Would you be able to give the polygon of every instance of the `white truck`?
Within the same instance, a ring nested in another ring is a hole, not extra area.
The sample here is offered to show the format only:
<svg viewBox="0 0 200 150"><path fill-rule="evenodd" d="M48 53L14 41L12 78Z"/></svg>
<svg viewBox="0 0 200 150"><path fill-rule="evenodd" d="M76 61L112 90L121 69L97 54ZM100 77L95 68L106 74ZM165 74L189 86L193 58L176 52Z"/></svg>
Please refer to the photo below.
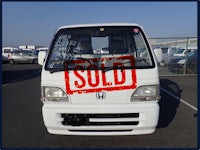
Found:
<svg viewBox="0 0 200 150"><path fill-rule="evenodd" d="M58 29L53 39L48 52L43 51L39 52L39 64L43 65L41 77L41 100L43 103L42 111L44 123L49 133L53 134L68 135L128 135L149 134L154 132L158 123L159 113L159 107L158 102L160 98L159 87L159 78L157 61L162 59L156 57L149 44L142 27L136 24L122 23L108 23L106 24L91 24L63 26ZM97 49L101 49L103 47L107 47L108 52L106 54L94 53ZM142 50L142 56L140 54Z"/></svg>

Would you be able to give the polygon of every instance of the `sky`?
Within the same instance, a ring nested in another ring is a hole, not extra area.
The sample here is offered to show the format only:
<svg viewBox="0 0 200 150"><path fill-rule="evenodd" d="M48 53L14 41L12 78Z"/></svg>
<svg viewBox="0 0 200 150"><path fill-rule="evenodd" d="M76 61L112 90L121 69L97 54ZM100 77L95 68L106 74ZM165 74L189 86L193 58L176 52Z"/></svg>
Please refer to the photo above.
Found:
<svg viewBox="0 0 200 150"><path fill-rule="evenodd" d="M197 37L197 2L180 2L182 1L174 2L104 2L35 2L4 2L2 4L2 46L8 46L17 47L21 45L36 45L49 47L50 43L57 28L64 25L82 24L91 23L136 23L142 26L148 37L152 38L161 37L177 37L188 36Z"/></svg>

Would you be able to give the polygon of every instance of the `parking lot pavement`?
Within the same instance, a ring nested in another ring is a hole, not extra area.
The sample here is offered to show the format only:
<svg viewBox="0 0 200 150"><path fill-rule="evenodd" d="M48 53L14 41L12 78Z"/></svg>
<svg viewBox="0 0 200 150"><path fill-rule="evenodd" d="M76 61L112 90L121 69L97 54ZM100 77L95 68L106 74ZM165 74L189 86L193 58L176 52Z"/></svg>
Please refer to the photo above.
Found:
<svg viewBox="0 0 200 150"><path fill-rule="evenodd" d="M48 133L44 125L41 111L42 105L40 101L40 73L41 69L39 66L25 65L21 65L17 66L3 66L3 72L6 77L6 81L2 89L2 148L197 148L197 112L181 102L178 98L182 99L197 107L197 80L195 76L189 77L161 77L160 79L161 87L176 96L175 98L161 89L161 95L162 97L159 103L160 107L159 123L155 132L155 133L149 135L127 136L68 136L52 135ZM36 71L35 75L31 76Z"/></svg>
<svg viewBox="0 0 200 150"><path fill-rule="evenodd" d="M197 76L180 76L168 77L164 76L166 77L160 77L161 88L166 90L171 93L171 94L180 98L181 99L186 101L192 105L196 107L197 107Z"/></svg>
<svg viewBox="0 0 200 150"><path fill-rule="evenodd" d="M36 64L23 64L17 65L3 64L2 67L2 83L3 85L9 83L19 81L25 80L27 78L34 77L41 73L41 66Z"/></svg>

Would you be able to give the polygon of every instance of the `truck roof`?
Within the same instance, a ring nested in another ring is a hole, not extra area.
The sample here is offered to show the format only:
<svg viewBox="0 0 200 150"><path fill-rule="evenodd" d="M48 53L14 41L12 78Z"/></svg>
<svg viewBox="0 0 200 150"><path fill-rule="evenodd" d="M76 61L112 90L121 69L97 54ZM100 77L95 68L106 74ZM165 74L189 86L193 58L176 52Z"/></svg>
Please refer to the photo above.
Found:
<svg viewBox="0 0 200 150"><path fill-rule="evenodd" d="M93 24L79 24L71 25L61 26L60 29L59 27L57 31L61 29L70 28L86 27L94 27L109 26L137 26L143 29L142 26L139 25L134 23L95 23Z"/></svg>

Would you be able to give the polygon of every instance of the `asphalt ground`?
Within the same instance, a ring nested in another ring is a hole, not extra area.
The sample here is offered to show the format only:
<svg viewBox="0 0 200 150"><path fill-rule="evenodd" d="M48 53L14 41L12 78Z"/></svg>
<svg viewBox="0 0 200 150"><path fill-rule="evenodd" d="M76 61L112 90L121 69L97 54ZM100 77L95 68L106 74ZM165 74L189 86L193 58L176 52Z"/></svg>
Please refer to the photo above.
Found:
<svg viewBox="0 0 200 150"><path fill-rule="evenodd" d="M159 103L160 109L159 123L156 130L153 134L132 136L70 136L52 135L48 133L44 125L41 111L42 105L40 101L40 77L41 67L37 65L27 64L21 64L15 65L3 64L2 67L2 136L2 148L197 148L197 92L197 76L166 77L160 77L161 89L161 96L162 98Z"/></svg>

